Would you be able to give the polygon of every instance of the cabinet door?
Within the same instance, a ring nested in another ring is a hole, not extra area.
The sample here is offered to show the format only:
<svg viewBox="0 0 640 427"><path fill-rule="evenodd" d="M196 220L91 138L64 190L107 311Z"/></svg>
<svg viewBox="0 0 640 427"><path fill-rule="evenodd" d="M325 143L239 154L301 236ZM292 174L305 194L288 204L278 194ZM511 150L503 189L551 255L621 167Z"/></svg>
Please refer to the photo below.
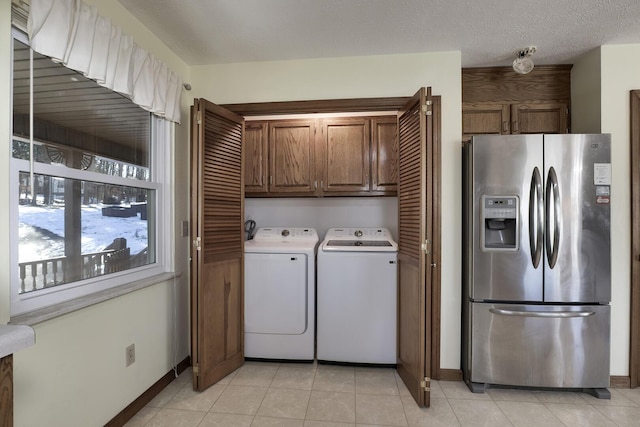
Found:
<svg viewBox="0 0 640 427"><path fill-rule="evenodd" d="M320 186L323 193L363 192L369 190L370 147L369 130L369 119L357 117L355 118L345 118L325 119L322 123L321 143L318 151L322 156L322 169Z"/></svg>
<svg viewBox="0 0 640 427"><path fill-rule="evenodd" d="M518 134L545 133L568 133L568 109L565 103L539 103L513 104L511 107L511 112L512 134Z"/></svg>
<svg viewBox="0 0 640 427"><path fill-rule="evenodd" d="M462 117L463 139L468 140L472 135L489 134L510 134L510 115L509 104L489 103L463 103L462 110Z"/></svg>
<svg viewBox="0 0 640 427"><path fill-rule="evenodd" d="M245 122L244 146L245 160L244 166L245 184L245 192L250 193L267 193L267 173L268 159L267 144L268 140L267 123L261 122Z"/></svg>
<svg viewBox="0 0 640 427"><path fill-rule="evenodd" d="M382 191L395 193L397 190L398 147L397 136L397 117L394 116L372 118L371 123L372 134L371 137L371 151L372 191Z"/></svg>
<svg viewBox="0 0 640 427"><path fill-rule="evenodd" d="M269 191L276 193L304 193L313 194L315 190L315 160L314 156L315 140L315 120L289 120L269 123Z"/></svg>

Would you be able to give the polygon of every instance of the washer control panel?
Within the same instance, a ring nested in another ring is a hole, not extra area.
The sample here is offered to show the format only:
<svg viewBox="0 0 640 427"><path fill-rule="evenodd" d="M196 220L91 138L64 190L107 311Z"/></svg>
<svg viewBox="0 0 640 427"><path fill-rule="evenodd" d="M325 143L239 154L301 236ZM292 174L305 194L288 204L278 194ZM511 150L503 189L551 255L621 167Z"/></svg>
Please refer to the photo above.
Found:
<svg viewBox="0 0 640 427"><path fill-rule="evenodd" d="M389 230L385 228L366 228L333 228L328 230L321 248L325 251L348 252L360 251L373 252L397 252L397 244L394 240Z"/></svg>
<svg viewBox="0 0 640 427"><path fill-rule="evenodd" d="M384 228L333 228L328 230L325 239L338 239L353 240L353 238L367 240L379 240L392 241L393 239L388 229Z"/></svg>
<svg viewBox="0 0 640 427"><path fill-rule="evenodd" d="M318 236L316 231L314 228L292 227L262 227L264 228L259 228L254 237L253 240L260 242L261 241L283 241L317 240Z"/></svg>

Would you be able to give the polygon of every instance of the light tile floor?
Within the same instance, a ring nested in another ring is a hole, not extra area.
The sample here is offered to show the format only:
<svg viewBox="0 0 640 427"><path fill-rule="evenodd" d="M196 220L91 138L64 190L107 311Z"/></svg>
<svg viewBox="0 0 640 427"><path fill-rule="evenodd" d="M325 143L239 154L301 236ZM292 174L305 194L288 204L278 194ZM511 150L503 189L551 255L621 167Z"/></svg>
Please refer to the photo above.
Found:
<svg viewBox="0 0 640 427"><path fill-rule="evenodd" d="M612 400L600 400L584 393L493 389L483 394L472 394L463 382L431 381L431 408L418 408L394 369L350 367L328 365L248 362L240 368L204 392L199 393L192 390L190 368L184 372L125 425L130 426L160 427L167 426L194 427L277 426L290 427L405 426L542 426L640 426L640 389L611 389Z"/></svg>

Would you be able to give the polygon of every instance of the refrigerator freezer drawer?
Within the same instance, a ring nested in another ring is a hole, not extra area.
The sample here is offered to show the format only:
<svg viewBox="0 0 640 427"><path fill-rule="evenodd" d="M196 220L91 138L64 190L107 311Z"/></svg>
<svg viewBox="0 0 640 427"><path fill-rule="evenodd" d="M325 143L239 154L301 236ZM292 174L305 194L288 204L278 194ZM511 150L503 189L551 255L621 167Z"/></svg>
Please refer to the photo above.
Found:
<svg viewBox="0 0 640 427"><path fill-rule="evenodd" d="M595 388L608 387L610 378L610 305L574 306L554 306L476 303L470 303L472 320L470 382L519 386L577 388Z"/></svg>

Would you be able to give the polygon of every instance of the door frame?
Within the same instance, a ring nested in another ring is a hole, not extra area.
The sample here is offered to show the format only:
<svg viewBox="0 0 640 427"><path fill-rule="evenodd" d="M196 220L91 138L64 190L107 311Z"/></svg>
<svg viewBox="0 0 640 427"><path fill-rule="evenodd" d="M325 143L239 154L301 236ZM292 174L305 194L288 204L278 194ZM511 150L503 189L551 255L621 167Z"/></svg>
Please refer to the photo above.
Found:
<svg viewBox="0 0 640 427"><path fill-rule="evenodd" d="M432 95L433 132L432 171L433 178L432 189L433 193L432 202L433 215L432 220L432 261L431 310L432 314L431 321L431 379L438 380L444 379L441 374L440 364L441 338L440 330L441 296L441 178L441 143L442 104L440 95Z"/></svg>
<svg viewBox="0 0 640 427"><path fill-rule="evenodd" d="M364 113L386 111L394 113L401 109L412 96L400 97L364 98L274 102L223 104L219 106L246 117L292 114L331 113L360 112ZM433 96L434 106L434 114L439 114L434 119L434 161L437 166L434 170L434 188L435 192L433 202L434 214L432 248L433 261L435 265L431 291L431 340L432 344L430 349L424 349L430 354L431 366L431 379L440 380L442 374L440 365L441 337L441 236L441 192L440 188L441 124L441 96ZM447 375L448 379L457 379L458 375Z"/></svg>
<svg viewBox="0 0 640 427"><path fill-rule="evenodd" d="M634 388L640 386L640 90L631 90L630 95L630 120L631 194L631 262L630 297L630 350L629 365L630 387Z"/></svg>

